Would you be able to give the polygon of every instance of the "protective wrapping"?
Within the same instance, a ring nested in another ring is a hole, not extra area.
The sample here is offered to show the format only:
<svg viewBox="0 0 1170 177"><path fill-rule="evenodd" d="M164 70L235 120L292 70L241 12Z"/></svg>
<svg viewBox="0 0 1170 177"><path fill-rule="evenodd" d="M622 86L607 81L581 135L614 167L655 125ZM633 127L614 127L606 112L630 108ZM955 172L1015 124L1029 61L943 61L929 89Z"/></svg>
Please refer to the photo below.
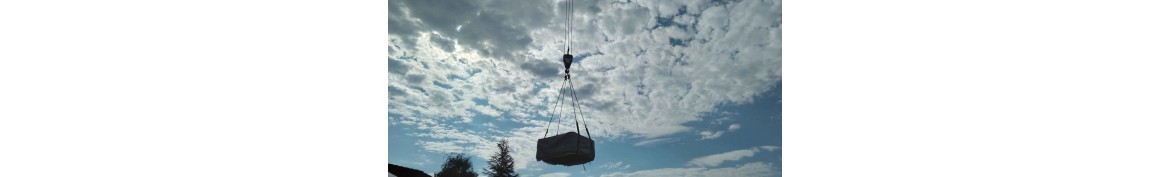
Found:
<svg viewBox="0 0 1170 177"><path fill-rule="evenodd" d="M570 166L587 163L593 161L595 156L594 147L594 141L575 132L568 132L561 134L544 138L538 140L537 154L536 155L538 161L543 161L549 164Z"/></svg>

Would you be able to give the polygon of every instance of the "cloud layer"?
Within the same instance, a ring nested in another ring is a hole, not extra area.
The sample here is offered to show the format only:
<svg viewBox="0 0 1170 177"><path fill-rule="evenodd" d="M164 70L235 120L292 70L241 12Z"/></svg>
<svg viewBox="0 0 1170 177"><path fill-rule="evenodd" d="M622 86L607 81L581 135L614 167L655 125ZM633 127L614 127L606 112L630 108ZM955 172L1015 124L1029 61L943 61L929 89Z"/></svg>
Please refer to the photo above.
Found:
<svg viewBox="0 0 1170 177"><path fill-rule="evenodd" d="M573 52L579 61L573 67L574 82L587 123L595 139L617 141L633 139L639 147L676 140L663 137L696 130L685 124L698 121L721 105L750 103L755 96L780 81L780 2L759 0L729 1L617 1L576 0L572 16ZM518 156L530 156L547 123L547 117L554 115L553 104L557 99L563 69L559 62L564 44L565 23L564 1L495 0L491 1L456 0L450 1L406 0L390 2L389 85L389 111L391 121L398 125L416 127L422 132L411 135L432 139L415 143L433 152L469 152L486 159L490 154L475 149L492 149L495 140L508 139ZM451 125L476 125L497 122L484 130L459 129ZM532 158L517 158L517 168L525 169ZM718 138L724 131L698 133L704 138ZM572 127L573 121L553 121L553 126ZM503 123L513 123L521 125L496 128Z"/></svg>

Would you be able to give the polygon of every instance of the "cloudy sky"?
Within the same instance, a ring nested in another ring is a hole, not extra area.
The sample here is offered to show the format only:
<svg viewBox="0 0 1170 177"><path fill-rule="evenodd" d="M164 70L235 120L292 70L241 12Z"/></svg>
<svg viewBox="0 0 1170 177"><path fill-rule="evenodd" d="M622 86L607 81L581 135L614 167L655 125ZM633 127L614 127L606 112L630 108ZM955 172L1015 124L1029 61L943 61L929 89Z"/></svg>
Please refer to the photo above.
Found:
<svg viewBox="0 0 1170 177"><path fill-rule="evenodd" d="M496 151L494 142L508 139L514 152L517 171L525 176L658 176L690 174L709 176L780 176L781 5L779 0L695 0L673 1L574 0L572 14L567 14L566 1L492 0L390 0L389 9L389 162L436 173L449 152L471 154L476 169L486 168L486 159ZM553 119L552 126L548 126L563 75L560 59L565 45L566 15L573 21L571 47L576 60L572 69L574 84L592 137L597 141L597 159L583 168L547 165L534 159L536 140L542 138L547 126L551 134L562 133L574 128L572 119Z"/></svg>

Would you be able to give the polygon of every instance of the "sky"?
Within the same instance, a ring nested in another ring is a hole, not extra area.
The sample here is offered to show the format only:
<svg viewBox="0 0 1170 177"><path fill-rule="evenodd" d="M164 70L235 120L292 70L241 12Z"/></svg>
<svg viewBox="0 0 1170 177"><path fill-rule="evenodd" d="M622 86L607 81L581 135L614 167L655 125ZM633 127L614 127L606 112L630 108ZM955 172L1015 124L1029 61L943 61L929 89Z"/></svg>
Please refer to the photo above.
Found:
<svg viewBox="0 0 1170 177"><path fill-rule="evenodd" d="M565 1L497 0L390 0L389 5L388 86L389 162L431 173L437 172L449 153L465 153L471 156L476 169L485 168L487 159L498 150L494 144L501 139L509 141L517 172L524 176L779 176L781 159L780 118L781 90L781 6L779 0L688 0L672 1L574 0L570 16ZM586 125L596 143L596 160L582 166L554 166L535 160L536 140L545 137L546 127L551 135L574 129L573 119L553 116L564 69L560 61L565 46L566 16L573 22L570 43L575 60L571 73Z"/></svg>

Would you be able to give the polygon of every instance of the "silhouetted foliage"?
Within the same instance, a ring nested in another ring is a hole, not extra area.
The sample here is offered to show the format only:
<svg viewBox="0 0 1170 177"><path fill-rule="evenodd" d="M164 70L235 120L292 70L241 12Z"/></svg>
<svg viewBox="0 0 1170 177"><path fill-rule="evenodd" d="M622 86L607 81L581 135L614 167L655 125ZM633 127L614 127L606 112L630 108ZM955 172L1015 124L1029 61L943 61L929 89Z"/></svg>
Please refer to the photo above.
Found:
<svg viewBox="0 0 1170 177"><path fill-rule="evenodd" d="M393 164L388 164L388 171L392 176L401 177L431 177L430 175L425 173L419 170L406 167Z"/></svg>
<svg viewBox="0 0 1170 177"><path fill-rule="evenodd" d="M489 168L486 168L483 170L485 175L489 177L520 177L513 169L514 165L513 158L509 154L510 150L507 145L507 140L501 140L497 145L499 150L496 154L492 156L490 161L488 162Z"/></svg>
<svg viewBox="0 0 1170 177"><path fill-rule="evenodd" d="M463 154L457 154L448 156L447 161L442 165L442 169L439 172L435 174L435 177L477 177L478 175L473 170L472 164L469 157Z"/></svg>

